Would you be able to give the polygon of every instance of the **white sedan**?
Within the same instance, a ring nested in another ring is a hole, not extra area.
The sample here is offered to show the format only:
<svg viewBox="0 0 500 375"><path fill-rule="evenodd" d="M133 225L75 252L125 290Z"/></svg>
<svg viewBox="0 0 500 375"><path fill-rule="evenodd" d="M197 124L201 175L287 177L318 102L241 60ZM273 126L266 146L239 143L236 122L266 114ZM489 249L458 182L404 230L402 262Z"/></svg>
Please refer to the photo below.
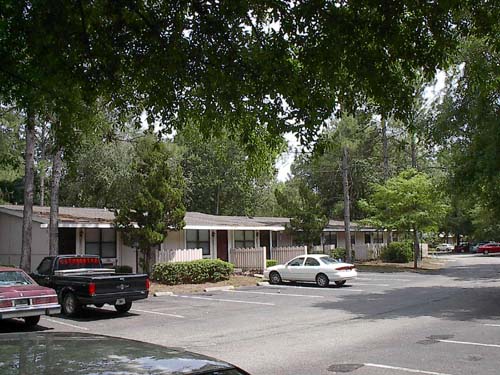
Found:
<svg viewBox="0 0 500 375"><path fill-rule="evenodd" d="M278 284L284 281L301 281L316 282L319 287L327 287L332 281L338 286L343 286L347 281L357 277L357 272L353 264L340 262L326 255L318 255L312 254L299 256L282 265L278 265L267 268L264 272L264 278L269 279L270 284Z"/></svg>

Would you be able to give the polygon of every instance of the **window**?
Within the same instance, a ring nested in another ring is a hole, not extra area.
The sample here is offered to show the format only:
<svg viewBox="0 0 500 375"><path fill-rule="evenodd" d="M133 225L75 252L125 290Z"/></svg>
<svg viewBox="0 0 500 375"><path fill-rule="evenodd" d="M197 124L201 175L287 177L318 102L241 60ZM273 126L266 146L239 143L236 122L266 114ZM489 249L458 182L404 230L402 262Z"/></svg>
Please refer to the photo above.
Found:
<svg viewBox="0 0 500 375"><path fill-rule="evenodd" d="M355 240L355 234L351 234L351 245L355 245L356 241Z"/></svg>
<svg viewBox="0 0 500 375"><path fill-rule="evenodd" d="M327 245L335 245L336 248L337 246L337 233L335 232L327 232L323 234L324 238L324 244Z"/></svg>
<svg viewBox="0 0 500 375"><path fill-rule="evenodd" d="M314 258L309 257L306 259L305 266L318 266L321 264Z"/></svg>
<svg viewBox="0 0 500 375"><path fill-rule="evenodd" d="M271 247L277 247L278 245L278 233L276 232L272 232L272 242Z"/></svg>
<svg viewBox="0 0 500 375"><path fill-rule="evenodd" d="M383 232L377 232L379 231L375 232L374 237L374 243L379 243L377 244L383 243Z"/></svg>
<svg viewBox="0 0 500 375"><path fill-rule="evenodd" d="M37 269L37 273L41 275L48 275L51 269L53 258L44 258L42 262L40 264Z"/></svg>
<svg viewBox="0 0 500 375"><path fill-rule="evenodd" d="M202 255L206 256L210 255L210 230L186 230L186 244L188 249L193 249L202 248Z"/></svg>
<svg viewBox="0 0 500 375"><path fill-rule="evenodd" d="M241 231L235 231L234 233L235 247L238 248L253 248L255 245L254 235L254 231L247 230L243 231L239 230Z"/></svg>
<svg viewBox="0 0 500 375"><path fill-rule="evenodd" d="M305 258L304 257L300 257L293 260L288 263L288 266L302 266L303 263Z"/></svg>
<svg viewBox="0 0 500 375"><path fill-rule="evenodd" d="M370 244L371 242L371 233L364 233L365 244Z"/></svg>
<svg viewBox="0 0 500 375"><path fill-rule="evenodd" d="M116 233L114 229L87 229L85 235L85 253L91 255L97 255L103 258L116 258Z"/></svg>

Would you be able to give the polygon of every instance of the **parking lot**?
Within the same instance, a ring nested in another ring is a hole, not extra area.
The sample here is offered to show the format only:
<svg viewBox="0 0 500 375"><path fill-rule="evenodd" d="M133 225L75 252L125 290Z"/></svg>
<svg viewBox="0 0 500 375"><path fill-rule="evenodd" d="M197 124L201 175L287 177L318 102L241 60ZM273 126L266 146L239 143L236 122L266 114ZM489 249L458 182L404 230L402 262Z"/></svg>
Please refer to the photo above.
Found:
<svg viewBox="0 0 500 375"><path fill-rule="evenodd" d="M355 375L416 373L442 375L497 374L500 367L500 284L499 280L500 258L448 257L447 270L434 274L405 272L389 273L361 272L358 279L342 287L319 288L311 284L290 284L275 286L258 286L190 295L178 295L155 297L134 304L130 313L120 317L112 307L85 310L81 316L72 319L59 316L42 318L39 330L76 331L118 336L182 348L217 357L236 364L253 374L317 374L350 373ZM10 321L0 323L1 332L21 330L23 325Z"/></svg>

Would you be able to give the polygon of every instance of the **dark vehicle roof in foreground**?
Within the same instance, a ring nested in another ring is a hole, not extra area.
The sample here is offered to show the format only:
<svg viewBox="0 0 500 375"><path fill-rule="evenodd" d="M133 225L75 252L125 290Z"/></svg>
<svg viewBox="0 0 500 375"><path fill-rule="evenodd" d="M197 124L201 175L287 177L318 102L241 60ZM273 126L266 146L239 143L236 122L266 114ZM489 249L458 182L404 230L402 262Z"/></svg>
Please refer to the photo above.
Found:
<svg viewBox="0 0 500 375"><path fill-rule="evenodd" d="M81 333L63 332L25 332L21 333L0 334L0 374L19 374L19 370L24 368L26 374L55 374L59 373L84 374L155 374L199 374L242 375L248 374L225 362L201 355L181 350L138 341L106 336Z"/></svg>

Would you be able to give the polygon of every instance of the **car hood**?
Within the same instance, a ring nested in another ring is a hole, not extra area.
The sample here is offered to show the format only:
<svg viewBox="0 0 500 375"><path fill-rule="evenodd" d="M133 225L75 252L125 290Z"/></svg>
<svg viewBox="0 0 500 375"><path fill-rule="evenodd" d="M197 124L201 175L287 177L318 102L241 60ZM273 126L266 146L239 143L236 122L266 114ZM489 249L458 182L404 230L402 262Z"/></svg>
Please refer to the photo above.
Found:
<svg viewBox="0 0 500 375"><path fill-rule="evenodd" d="M0 298L30 297L50 295L53 295L57 293L53 289L31 284L33 285L20 285L4 286L0 286Z"/></svg>
<svg viewBox="0 0 500 375"><path fill-rule="evenodd" d="M0 374L18 374L21 368L25 370L21 373L32 374L39 374L43 373L54 374L60 373L85 374L190 374L204 373L208 371L233 369L232 365L212 358L185 351L137 341L112 337L79 333L56 333L38 332L28 333L21 333L0 335Z"/></svg>

